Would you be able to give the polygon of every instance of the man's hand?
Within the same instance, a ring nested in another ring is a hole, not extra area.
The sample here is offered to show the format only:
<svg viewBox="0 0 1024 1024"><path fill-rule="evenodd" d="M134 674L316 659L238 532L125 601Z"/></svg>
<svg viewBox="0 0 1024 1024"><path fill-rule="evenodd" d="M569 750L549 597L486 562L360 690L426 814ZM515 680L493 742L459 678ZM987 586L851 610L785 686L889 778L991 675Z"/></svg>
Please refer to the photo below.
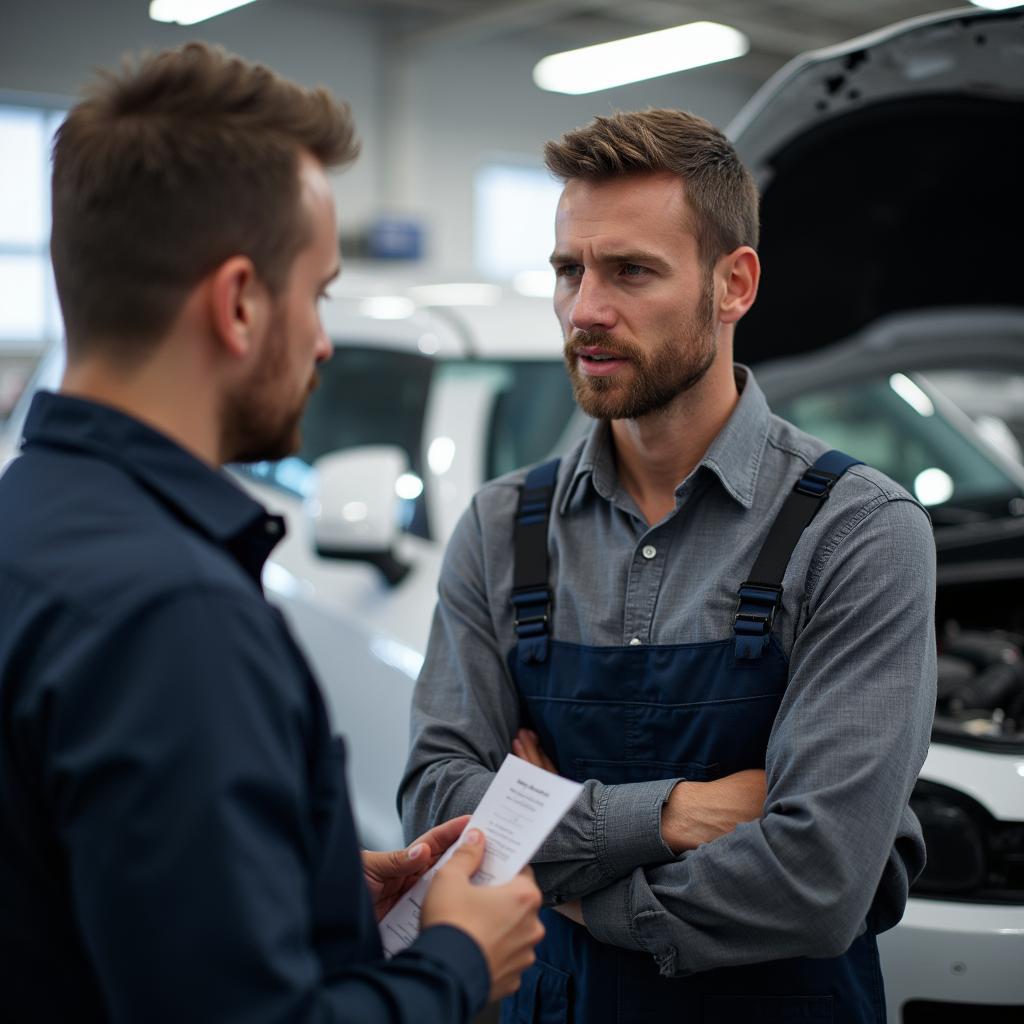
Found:
<svg viewBox="0 0 1024 1024"><path fill-rule="evenodd" d="M476 941L486 960L490 972L492 1001L505 997L518 989L521 975L535 960L534 949L545 933L538 916L541 903L541 895L528 868L509 883L498 886L474 886L470 880L482 862L485 844L482 833L474 829L434 878L422 906L421 927L447 924L461 929Z"/></svg>
<svg viewBox="0 0 1024 1024"><path fill-rule="evenodd" d="M765 774L763 770L745 770L712 782L699 782L681 781L675 786L662 810L661 821L662 838L676 855L733 831L740 822L756 820L762 816L766 793Z"/></svg>
<svg viewBox="0 0 1024 1024"><path fill-rule="evenodd" d="M537 733L527 729L520 729L512 742L512 752L517 756L527 761L535 766L556 774L558 773L557 768L554 763L546 754L542 748Z"/></svg>
<svg viewBox="0 0 1024 1024"><path fill-rule="evenodd" d="M464 815L437 826L418 838L408 848L386 852L364 851L362 855L365 878L370 891L376 917L379 922L404 893L414 885L419 879L458 838L469 820L469 815Z"/></svg>

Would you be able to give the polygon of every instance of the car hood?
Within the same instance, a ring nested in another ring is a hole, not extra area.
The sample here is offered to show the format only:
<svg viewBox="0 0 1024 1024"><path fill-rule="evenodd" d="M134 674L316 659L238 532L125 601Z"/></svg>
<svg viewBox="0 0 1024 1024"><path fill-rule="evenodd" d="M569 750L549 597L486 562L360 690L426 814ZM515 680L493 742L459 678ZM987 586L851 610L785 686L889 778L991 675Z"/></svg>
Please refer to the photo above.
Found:
<svg viewBox="0 0 1024 1024"><path fill-rule="evenodd" d="M753 97L728 130L742 159L752 169L762 191L762 282L758 301L737 330L737 358L752 363L794 356L849 338L883 316L916 310L1024 307L1019 251L1024 237L1024 204L1018 199L1024 159L1024 8L1001 12L970 10L916 19L830 49L809 53L788 64Z"/></svg>

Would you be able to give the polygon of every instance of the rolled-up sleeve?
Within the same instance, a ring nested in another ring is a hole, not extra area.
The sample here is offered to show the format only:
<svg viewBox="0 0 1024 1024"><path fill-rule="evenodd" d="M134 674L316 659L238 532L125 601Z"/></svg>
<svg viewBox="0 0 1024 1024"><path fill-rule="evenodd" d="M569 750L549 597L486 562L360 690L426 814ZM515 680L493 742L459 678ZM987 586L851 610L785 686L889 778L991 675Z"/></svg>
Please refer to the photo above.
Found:
<svg viewBox="0 0 1024 1024"><path fill-rule="evenodd" d="M299 672L262 602L201 585L154 601L111 626L97 620L69 630L53 657L33 722L34 738L44 749L44 788L65 862L76 918L111 1022L192 1022L266 1024L289 1022L445 1022L466 1020L483 1005L489 986L486 962L474 941L454 928L428 929L409 951L391 960L325 966L315 944L316 817L324 812L310 786L310 743L316 708L308 675ZM350 870L333 872L346 892L334 894L356 919L367 897L353 834Z"/></svg>
<svg viewBox="0 0 1024 1024"><path fill-rule="evenodd" d="M825 545L792 651L789 683L769 741L766 763L768 794L763 817L663 865L638 869L583 901L584 918L591 933L601 941L652 954L663 974L684 974L731 965L796 956L833 956L844 952L868 920L875 932L893 926L902 914L909 886L924 865L924 849L918 824L907 808L910 794L927 752L935 698L936 674L934 624L935 548L927 515L912 501L880 498L853 518Z"/></svg>
<svg viewBox="0 0 1024 1024"><path fill-rule="evenodd" d="M522 720L516 688L500 644L487 595L508 592L507 582L498 580L488 564L481 529L477 497L460 521L446 552L426 657L414 693L411 722L411 751L398 798L406 836L410 839L445 819L473 811L507 753ZM572 900L600 889L639 866L661 863L675 858L660 836L661 810L676 780L607 785L588 779L579 798L537 854L532 866L548 903ZM499 521L513 522L514 488L509 488L507 515Z"/></svg>

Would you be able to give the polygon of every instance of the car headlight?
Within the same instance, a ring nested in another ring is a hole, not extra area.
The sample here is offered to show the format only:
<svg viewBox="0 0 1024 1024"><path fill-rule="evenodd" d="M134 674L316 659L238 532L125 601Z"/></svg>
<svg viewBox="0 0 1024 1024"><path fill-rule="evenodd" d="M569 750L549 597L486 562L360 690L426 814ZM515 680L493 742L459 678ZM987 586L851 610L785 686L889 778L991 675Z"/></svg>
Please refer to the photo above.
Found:
<svg viewBox="0 0 1024 1024"><path fill-rule="evenodd" d="M1024 823L998 821L978 802L955 789L927 781L918 781L911 798L911 806L921 822L927 849L927 866L911 890L913 895L989 903L1024 903Z"/></svg>

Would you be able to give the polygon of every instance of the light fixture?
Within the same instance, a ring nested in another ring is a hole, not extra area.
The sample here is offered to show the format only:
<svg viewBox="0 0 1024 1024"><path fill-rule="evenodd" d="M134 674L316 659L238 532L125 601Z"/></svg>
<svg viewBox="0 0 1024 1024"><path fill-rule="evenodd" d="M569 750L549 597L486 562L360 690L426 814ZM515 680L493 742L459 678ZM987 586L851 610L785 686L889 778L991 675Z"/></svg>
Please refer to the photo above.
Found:
<svg viewBox="0 0 1024 1024"><path fill-rule="evenodd" d="M533 69L534 83L544 90L578 95L644 80L742 56L749 50L749 39L733 27L711 22L702 21L546 56Z"/></svg>
<svg viewBox="0 0 1024 1024"><path fill-rule="evenodd" d="M255 0L150 0L149 13L151 20L182 25L191 25L209 19L253 2Z"/></svg>
<svg viewBox="0 0 1024 1024"><path fill-rule="evenodd" d="M1024 0L971 0L971 4L985 9L994 10L1004 10L1021 5Z"/></svg>

